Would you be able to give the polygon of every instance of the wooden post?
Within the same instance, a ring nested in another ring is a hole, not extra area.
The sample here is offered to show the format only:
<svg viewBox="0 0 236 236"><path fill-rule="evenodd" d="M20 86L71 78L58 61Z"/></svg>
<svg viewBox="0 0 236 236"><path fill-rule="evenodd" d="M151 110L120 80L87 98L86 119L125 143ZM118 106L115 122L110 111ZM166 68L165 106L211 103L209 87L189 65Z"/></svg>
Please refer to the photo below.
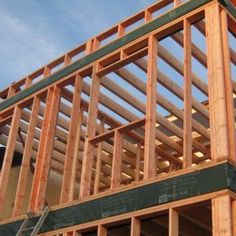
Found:
<svg viewBox="0 0 236 236"><path fill-rule="evenodd" d="M228 34L228 26L227 13L223 8L221 11L221 20L222 38L223 48L224 68L225 89L226 99L227 118L228 130L229 154L229 159L235 161L236 161L236 148L235 129L234 108L233 99L232 78L231 72L230 57L230 50Z"/></svg>
<svg viewBox="0 0 236 236"><path fill-rule="evenodd" d="M152 14L147 8L145 11L145 19L144 17L145 23L146 23L152 20Z"/></svg>
<svg viewBox="0 0 236 236"><path fill-rule="evenodd" d="M219 160L228 158L229 154L227 123L226 101L225 92L224 69L223 51L220 18L219 5L216 1L215 4L207 7L206 10L206 22L207 56L208 67L209 87L209 95L210 117L211 149L211 153L212 159L216 161Z"/></svg>
<svg viewBox="0 0 236 236"><path fill-rule="evenodd" d="M226 195L224 196L222 196L212 199L212 210L213 234L211 235L216 236L233 236L232 231L232 226L231 211L231 207L230 196Z"/></svg>
<svg viewBox="0 0 236 236"><path fill-rule="evenodd" d="M122 153L123 133L122 135L119 131L115 131L114 143L114 147L112 165L111 182L111 189L112 189L116 188L120 186L121 179L121 175L122 157Z"/></svg>
<svg viewBox="0 0 236 236"><path fill-rule="evenodd" d="M60 101L61 88L54 86L49 89L47 97L43 123L41 133L39 146L36 161L35 173L34 174L33 183L30 200L30 208L33 212L41 210L45 203L46 190L48 178L50 167L51 158L53 147L55 131L57 121L59 105Z"/></svg>
<svg viewBox="0 0 236 236"><path fill-rule="evenodd" d="M32 84L32 78L29 76L27 76L25 82L25 88L29 88Z"/></svg>
<svg viewBox="0 0 236 236"><path fill-rule="evenodd" d="M83 106L81 106L78 120L78 129L77 131L75 145L74 152L73 156L74 156L73 160L72 169L71 179L70 182L71 182L70 186L69 201L73 201L74 199L75 188L77 176L77 170L79 162L80 143L81 141L81 132L83 120L83 116L84 110Z"/></svg>
<svg viewBox="0 0 236 236"><path fill-rule="evenodd" d="M89 138L91 138L95 136L96 126L96 122L98 110L99 97L100 89L100 79L97 75L97 68L98 64L95 64L93 68L92 83L90 93L90 100L88 114L87 136L85 141L84 150L83 163L82 168L81 179L80 194L80 198L82 198L86 197L90 195L91 186L92 170L93 161L94 149L94 145L89 142Z"/></svg>
<svg viewBox="0 0 236 236"><path fill-rule="evenodd" d="M177 211L171 208L170 210L169 208L169 236L178 236L179 234L179 215Z"/></svg>
<svg viewBox="0 0 236 236"><path fill-rule="evenodd" d="M64 66L66 66L70 64L72 60L71 61L71 57L67 54L66 53L64 60Z"/></svg>
<svg viewBox="0 0 236 236"><path fill-rule="evenodd" d="M191 48L192 43L191 40L191 26L190 22L186 19L184 21L184 133L183 140L184 144L183 151L183 168L191 167L192 165L192 68L191 55L192 57Z"/></svg>
<svg viewBox="0 0 236 236"><path fill-rule="evenodd" d="M14 207L13 210L13 217L16 217L21 215L21 213L23 205L25 193L27 185L27 177L28 179L30 165L30 161L32 157L32 151L33 141L35 133L35 129L37 124L40 105L40 98L36 96L35 95L32 108L32 112L30 117L29 126L26 137L25 145L23 155L21 167L19 177L16 194Z"/></svg>
<svg viewBox="0 0 236 236"><path fill-rule="evenodd" d="M236 235L236 200L233 200L232 203L231 207L232 205L232 231L233 235Z"/></svg>
<svg viewBox="0 0 236 236"><path fill-rule="evenodd" d="M12 84L9 89L8 91L7 98L13 97L16 93L16 89L14 85L15 84Z"/></svg>
<svg viewBox="0 0 236 236"><path fill-rule="evenodd" d="M45 66L44 69L44 77L48 77L51 73L51 68L49 66Z"/></svg>
<svg viewBox="0 0 236 236"><path fill-rule="evenodd" d="M181 0L174 0L174 7L178 7L181 3Z"/></svg>
<svg viewBox="0 0 236 236"><path fill-rule="evenodd" d="M140 179L140 166L141 158L142 148L141 150L142 144L139 142L137 145L136 159L136 163L135 168L136 169L135 174L135 180L137 183Z"/></svg>
<svg viewBox="0 0 236 236"><path fill-rule="evenodd" d="M14 153L17 136L22 112L22 109L18 106L14 107L14 111L12 120L6 148L2 167L0 174L0 213L3 209L5 200L6 192L10 175L10 172Z"/></svg>
<svg viewBox="0 0 236 236"><path fill-rule="evenodd" d="M66 154L65 158L63 175L61 192L60 201L61 204L69 201L70 190L72 185L74 186L71 179L74 166L72 165L76 163L77 157L74 153L76 146L76 136L79 131L81 123L80 125L78 122L78 118L80 113L80 109L82 85L82 79L80 75L77 75L75 81L75 88L73 96L72 106L71 113L71 120L69 126L69 133L67 139Z"/></svg>
<svg viewBox="0 0 236 236"><path fill-rule="evenodd" d="M85 54L87 55L91 53L93 51L94 39L90 39L86 44Z"/></svg>
<svg viewBox="0 0 236 236"><path fill-rule="evenodd" d="M107 236L107 228L101 225L98 225L98 229L97 234L99 236Z"/></svg>
<svg viewBox="0 0 236 236"><path fill-rule="evenodd" d="M119 24L118 27L118 37L123 37L121 36L125 35L125 29L123 25L121 24Z"/></svg>
<svg viewBox="0 0 236 236"><path fill-rule="evenodd" d="M98 145L97 152L96 171L95 173L94 190L94 194L97 194L99 192L100 176L101 169L102 155L102 142L101 141ZM102 134L104 131L104 125L105 123L103 118L101 121L99 133Z"/></svg>
<svg viewBox="0 0 236 236"><path fill-rule="evenodd" d="M155 140L156 130L156 97L157 91L156 93L157 77L157 39L153 36L149 36L148 57L147 80L147 91L146 112L145 135L144 159L144 179L148 179L154 177L156 173Z"/></svg>
<svg viewBox="0 0 236 236"><path fill-rule="evenodd" d="M129 235L134 236L140 236L141 234L141 224L140 220L137 220L139 219L133 217L131 220L131 234Z"/></svg>

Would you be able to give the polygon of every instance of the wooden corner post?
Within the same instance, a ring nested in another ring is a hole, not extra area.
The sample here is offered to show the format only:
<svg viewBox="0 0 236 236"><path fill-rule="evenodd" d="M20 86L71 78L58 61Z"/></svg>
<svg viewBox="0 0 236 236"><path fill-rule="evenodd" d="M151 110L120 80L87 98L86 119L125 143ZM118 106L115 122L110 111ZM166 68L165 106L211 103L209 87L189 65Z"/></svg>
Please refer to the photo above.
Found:
<svg viewBox="0 0 236 236"><path fill-rule="evenodd" d="M154 35L149 36L148 53L148 57L147 80L147 86L146 112L145 135L144 159L144 179L148 179L154 177L156 174L156 166L155 147L156 125L156 112L157 80L157 44L158 46L157 40Z"/></svg>
<svg viewBox="0 0 236 236"><path fill-rule="evenodd" d="M93 158L95 150L95 148L93 144L89 142L89 139L95 136L96 128L96 123L98 111L99 96L100 90L100 78L97 74L98 65L99 64L95 63L93 68L92 81L90 92L90 100L88 114L87 132L86 137L84 149L83 162L82 167L81 180L80 193L79 195L80 199L81 199L90 195L91 188L92 172Z"/></svg>
<svg viewBox="0 0 236 236"><path fill-rule="evenodd" d="M30 202L30 208L33 212L42 210L45 203L45 198L48 178L50 167L52 153L56 126L57 125L57 121L59 106L61 94L61 88L56 85L50 88L49 88L47 97L43 123L41 133L39 146L37 155L36 164L31 193Z"/></svg>
<svg viewBox="0 0 236 236"><path fill-rule="evenodd" d="M214 4L208 6L205 11L206 17L206 29L207 51L207 56L209 84L209 97L210 117L211 151L212 160L216 161L228 158L229 154L227 119L226 101L225 88L224 69L223 47L221 31L220 10L219 3L215 2Z"/></svg>
<svg viewBox="0 0 236 236"><path fill-rule="evenodd" d="M228 18L227 13L225 9L221 9L220 15L221 17L222 40L223 46L224 70L225 82L226 106L227 112L228 133L229 151L229 159L235 161L236 161L236 139L235 134L236 136L235 127L234 107L233 98L233 90L231 69L230 60L230 49L228 31Z"/></svg>

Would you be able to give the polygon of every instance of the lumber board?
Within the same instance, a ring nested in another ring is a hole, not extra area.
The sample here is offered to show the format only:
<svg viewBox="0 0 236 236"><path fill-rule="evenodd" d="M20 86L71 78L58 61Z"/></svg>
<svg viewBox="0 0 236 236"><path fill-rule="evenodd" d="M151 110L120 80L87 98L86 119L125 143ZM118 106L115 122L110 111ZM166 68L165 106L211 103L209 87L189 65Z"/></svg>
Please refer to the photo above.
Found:
<svg viewBox="0 0 236 236"><path fill-rule="evenodd" d="M100 77L98 77L97 72L98 63L95 63L94 67L93 68L92 80L92 84L90 88L91 100L89 104L88 115L88 122L87 131L86 135L87 137L85 141L84 152L82 171L81 176L82 174L81 183L80 194L80 198L82 198L86 197L90 195L91 185L92 168L94 157L95 148L94 145L89 142L89 138L91 138L95 136L96 132L96 121L98 113L98 105L100 97Z"/></svg>
<svg viewBox="0 0 236 236"><path fill-rule="evenodd" d="M175 210L171 208L170 210L169 208L169 236L178 236L179 234L179 213Z"/></svg>
<svg viewBox="0 0 236 236"><path fill-rule="evenodd" d="M229 44L228 25L227 12L223 10L220 13L221 20L222 36L223 45L224 67L224 75L226 100L227 122L228 129L229 151L229 157L232 161L236 161L236 150L235 146L236 142L235 137L235 119L234 112L233 95L232 97L233 91L232 74L231 70L230 59L230 49Z"/></svg>
<svg viewBox="0 0 236 236"><path fill-rule="evenodd" d="M33 148L33 139L35 134L35 130L37 122L38 117L38 113L40 105L40 99L37 97L35 97L30 118L28 130L25 143L23 146L24 152L23 150L23 155L21 168L20 172L19 177L16 194L14 207L13 210L13 217L15 217L21 215L25 193L27 185L27 179L29 175L30 164L32 148Z"/></svg>
<svg viewBox="0 0 236 236"><path fill-rule="evenodd" d="M118 131L116 131L114 137L114 151L112 163L112 167L111 184L111 189L117 188L120 186L121 178L121 173L122 159L123 141L123 134Z"/></svg>
<svg viewBox="0 0 236 236"><path fill-rule="evenodd" d="M222 196L212 199L212 222L213 226L212 228L213 230L212 235L215 236L233 236L232 231L232 227L231 208L230 196L225 195L227 196Z"/></svg>
<svg viewBox="0 0 236 236"><path fill-rule="evenodd" d="M14 152L15 144L17 138L20 120L22 112L22 108L18 106L16 106L14 110L14 112L11 124L11 128L9 133L8 140L6 147L2 169L0 173L0 212L3 211L7 187L10 175L10 172L12 164Z"/></svg>
<svg viewBox="0 0 236 236"><path fill-rule="evenodd" d="M138 219L133 217L131 220L131 234L129 235L134 236L140 236L141 234L141 221Z"/></svg>
<svg viewBox="0 0 236 236"><path fill-rule="evenodd" d="M149 36L148 55L147 78L146 95L147 93L146 110L146 118L145 129L144 164L144 179L155 177L156 173L156 160L155 143L156 131L155 133L156 125L156 99L157 93L156 89L157 83L156 76L157 78L157 60L158 44L157 39L153 36Z"/></svg>
<svg viewBox="0 0 236 236"><path fill-rule="evenodd" d="M48 90L48 99L46 104L45 113L45 118L43 121L42 131L40 137L39 149L37 155L35 173L33 181L33 184L31 192L30 203L30 209L34 211L40 210L44 205L48 177L50 166L51 156L53 149L54 137L56 129L56 125L57 121L60 96L61 89L55 86Z"/></svg>
<svg viewBox="0 0 236 236"><path fill-rule="evenodd" d="M192 163L192 146L193 142L192 137L192 62L191 58L192 54L192 46L191 42L192 40L191 29L191 25L189 21L188 20L184 20L184 143L183 147L184 151L183 160L183 166L184 168L189 167L191 167Z"/></svg>
<svg viewBox="0 0 236 236"><path fill-rule="evenodd" d="M63 176L62 185L61 195L60 199L60 203L63 203L68 202L70 193L71 185L73 185L72 170L76 165L76 161L73 159L77 159L77 155L75 155L74 151L78 142L76 138L77 133L81 131L77 130L81 128L81 124L79 124L78 119L80 113L80 109L82 84L82 78L79 76L76 77L74 96L73 97L73 104L71 110L71 121L69 126L69 130L66 151L65 163Z"/></svg>
<svg viewBox="0 0 236 236"><path fill-rule="evenodd" d="M227 121L226 98L225 89L224 71L223 44L222 40L220 18L220 9L218 3L214 4L206 9L206 21L207 47L208 51L207 55L208 61L209 92L209 103L211 114L210 118L211 147L211 156L213 160L218 160L224 158L228 158L229 152L228 136Z"/></svg>

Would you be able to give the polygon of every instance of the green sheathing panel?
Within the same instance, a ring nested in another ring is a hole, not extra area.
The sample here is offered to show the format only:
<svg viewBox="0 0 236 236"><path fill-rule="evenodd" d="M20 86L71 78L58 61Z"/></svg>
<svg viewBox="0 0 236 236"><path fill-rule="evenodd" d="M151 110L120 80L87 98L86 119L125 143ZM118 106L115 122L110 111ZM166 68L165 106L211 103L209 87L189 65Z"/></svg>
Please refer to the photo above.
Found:
<svg viewBox="0 0 236 236"><path fill-rule="evenodd" d="M102 57L141 37L151 32L168 23L193 10L213 0L192 0L181 6L175 9L174 9L167 13L137 29L129 33L123 37L114 41L91 54L82 58L63 69L53 74L47 78L39 82L31 87L20 92L16 95L0 103L0 111L1 111L12 105L16 103L49 85L50 85L68 75L84 67Z"/></svg>
<svg viewBox="0 0 236 236"><path fill-rule="evenodd" d="M233 16L236 18L236 9L230 1L231 0L219 0L221 4L225 7L226 7L226 8L232 15Z"/></svg>
<svg viewBox="0 0 236 236"><path fill-rule="evenodd" d="M92 221L108 217L130 212L158 205L175 201L209 193L229 188L234 191L236 191L236 168L226 163L184 175L139 187L119 193L115 193L111 195L79 204L50 212L40 232L46 232L62 228ZM0 226L0 235L8 236L15 235L17 231L22 223L22 221L18 221Z"/></svg>

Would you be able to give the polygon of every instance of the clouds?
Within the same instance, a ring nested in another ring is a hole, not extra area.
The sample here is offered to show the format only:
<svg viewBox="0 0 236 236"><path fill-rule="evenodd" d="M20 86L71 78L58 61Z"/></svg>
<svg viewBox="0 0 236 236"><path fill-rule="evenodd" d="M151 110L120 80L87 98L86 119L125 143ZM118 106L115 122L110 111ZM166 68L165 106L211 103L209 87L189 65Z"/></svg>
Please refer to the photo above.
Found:
<svg viewBox="0 0 236 236"><path fill-rule="evenodd" d="M134 3L123 0L116 1L104 0L72 0L68 1L60 0L41 1L31 0L11 1L1 0L0 11L0 36L1 40L0 47L0 90L13 82L18 80L69 50L80 44L118 22L133 14L149 4L152 0L139 0Z"/></svg>
<svg viewBox="0 0 236 236"><path fill-rule="evenodd" d="M2 51L10 51L12 48L17 49L25 49L35 47L39 56L45 57L49 54L54 54L58 52L59 47L52 42L46 35L42 34L36 30L35 31L34 25L27 24L7 10L0 9L1 21L2 26L0 30L3 39L6 43L0 45ZM32 59L34 58L29 58Z"/></svg>
<svg viewBox="0 0 236 236"><path fill-rule="evenodd" d="M33 24L29 24L23 21L7 9L2 7L0 9L1 22L0 33L1 38L0 49L1 54L0 65L0 74L1 88L11 83L20 79L25 75L36 69L50 59L53 59L60 51L60 45L56 44L54 40L53 40L45 34L43 34L35 28Z"/></svg>

